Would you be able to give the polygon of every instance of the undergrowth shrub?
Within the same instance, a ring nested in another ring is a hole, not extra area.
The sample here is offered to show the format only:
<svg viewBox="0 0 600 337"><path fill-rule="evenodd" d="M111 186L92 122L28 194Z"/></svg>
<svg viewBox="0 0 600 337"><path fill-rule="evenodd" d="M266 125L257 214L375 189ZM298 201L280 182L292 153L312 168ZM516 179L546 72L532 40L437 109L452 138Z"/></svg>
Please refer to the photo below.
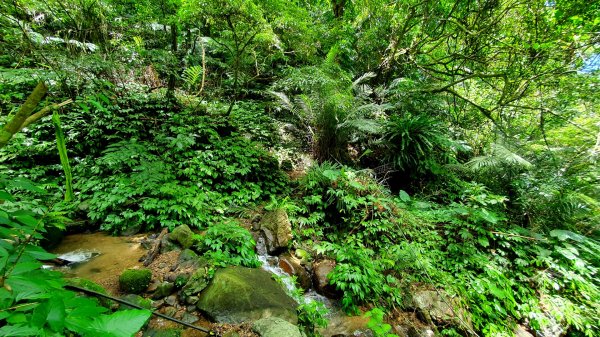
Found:
<svg viewBox="0 0 600 337"><path fill-rule="evenodd" d="M250 267L259 267L260 263L255 252L255 242L250 232L236 223L230 221L226 222L222 222L211 225L206 232L198 238L199 242L195 247L197 251L213 261L216 266L239 265Z"/></svg>

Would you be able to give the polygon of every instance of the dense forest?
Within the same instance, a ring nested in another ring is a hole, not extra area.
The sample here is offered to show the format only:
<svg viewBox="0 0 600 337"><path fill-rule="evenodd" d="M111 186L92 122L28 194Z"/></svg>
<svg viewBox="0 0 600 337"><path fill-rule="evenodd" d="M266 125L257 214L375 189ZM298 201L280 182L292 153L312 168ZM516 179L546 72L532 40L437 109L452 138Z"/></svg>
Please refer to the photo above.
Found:
<svg viewBox="0 0 600 337"><path fill-rule="evenodd" d="M168 304L204 318L196 323L224 336L328 336L329 311L336 307L349 317L366 317L364 327L353 336L515 336L525 337L600 336L600 2L585 0L106 0L2 0L0 10L0 336L192 336L184 325L168 331L147 332L152 311L178 317L175 308L160 307L172 297L185 304ZM181 254L172 269L195 265L193 275L183 274L148 288L158 275L138 266L115 275L122 289L117 294L89 280L71 278L51 251L62 236L101 231L113 236L146 235L149 262L168 258L167 246ZM292 312L267 322L263 316L238 322L212 315L206 304L210 292L226 277L250 280L265 262L261 256L299 262L289 288L282 287L295 302ZM117 309L117 304L77 289L74 285L113 296L139 292L141 301L155 300L146 308ZM331 299L330 309L323 302L301 300L311 288ZM123 285L128 277L137 279L127 287Z"/></svg>

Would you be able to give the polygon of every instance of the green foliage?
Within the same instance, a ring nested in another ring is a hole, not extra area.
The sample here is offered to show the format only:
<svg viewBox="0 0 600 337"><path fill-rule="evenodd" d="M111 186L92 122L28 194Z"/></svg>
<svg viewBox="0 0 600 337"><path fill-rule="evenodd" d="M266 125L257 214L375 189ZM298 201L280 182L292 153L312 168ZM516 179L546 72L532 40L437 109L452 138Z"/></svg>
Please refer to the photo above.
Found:
<svg viewBox="0 0 600 337"><path fill-rule="evenodd" d="M317 251L321 253L332 253L338 263L329 275L330 283L343 293L342 306L346 312L355 314L359 313L357 305L362 303L384 301L389 305L400 303L400 294L397 287L398 281L391 275L385 275L384 271L393 266L394 261L377 258L374 251L363 246L355 237L351 236L341 245L324 242L317 247Z"/></svg>
<svg viewBox="0 0 600 337"><path fill-rule="evenodd" d="M374 308L363 315L369 318L369 322L367 323L367 327L372 331L375 337L398 337L395 334L389 333L392 328L390 324L384 323L384 311L379 308Z"/></svg>
<svg viewBox="0 0 600 337"><path fill-rule="evenodd" d="M65 201L68 202L72 201L74 197L73 193L72 182L72 174L71 167L69 161L65 142L65 138L64 133L61 127L60 118L57 112L55 111L52 117L53 123L56 129L56 134L57 146L62 167L65 174Z"/></svg>
<svg viewBox="0 0 600 337"><path fill-rule="evenodd" d="M152 276L152 272L148 269L129 269L124 271L123 271L119 277L119 286L121 290L128 293L137 294L144 292L148 287L150 283Z"/></svg>
<svg viewBox="0 0 600 337"><path fill-rule="evenodd" d="M183 73L182 77L185 83L192 92L193 92L197 91L198 83L201 81L202 77L204 71L201 66L190 66L183 71Z"/></svg>
<svg viewBox="0 0 600 337"><path fill-rule="evenodd" d="M306 301L299 305L297 309L298 313L298 324L302 327L304 332L310 337L319 337L320 335L316 330L316 328L326 328L328 324L326 317L329 311L322 302L316 301Z"/></svg>
<svg viewBox="0 0 600 337"><path fill-rule="evenodd" d="M257 258L255 251L255 243L249 231L234 222L220 222L210 226L204 235L199 238L199 244L196 245L195 249L214 262L216 266L238 265L249 267L256 267L260 266L260 262Z"/></svg>
<svg viewBox="0 0 600 337"><path fill-rule="evenodd" d="M35 244L44 232L44 227L61 223L65 219L42 205L32 207L36 200L30 197L43 191L28 180L18 179L10 180L0 177L0 286L0 324L0 336L30 336L76 334L90 336L104 336L127 337L137 332L150 316L150 311L131 310L111 314L95 300L86 298L63 288L65 282L60 273L42 268L42 261L56 258Z"/></svg>
<svg viewBox="0 0 600 337"><path fill-rule="evenodd" d="M440 229L436 235L429 231L427 240L439 242L438 254L443 254L441 258L434 259L443 268L442 272L429 273L448 288L449 283L467 300L475 327L488 335L511 329L507 321L527 318L534 329L539 329L550 317L558 315L555 306L559 303L569 309L562 310L556 319L567 321L573 328L589 335L595 328L597 305L592 299L600 295L598 283L594 279L598 271L598 260L595 253L599 247L596 241L568 231L553 231L548 234L538 233L506 223L503 205L506 199L491 193L482 185L466 184L459 202L446 206L423 205L413 210L420 218L435 222Z"/></svg>
<svg viewBox="0 0 600 337"><path fill-rule="evenodd" d="M386 149L384 153L388 161L401 171L423 173L425 172L439 170L441 165L446 164L452 156L452 143L443 132L443 126L433 118L423 114L414 116L407 114L400 116L393 115L387 122L382 140L383 145Z"/></svg>

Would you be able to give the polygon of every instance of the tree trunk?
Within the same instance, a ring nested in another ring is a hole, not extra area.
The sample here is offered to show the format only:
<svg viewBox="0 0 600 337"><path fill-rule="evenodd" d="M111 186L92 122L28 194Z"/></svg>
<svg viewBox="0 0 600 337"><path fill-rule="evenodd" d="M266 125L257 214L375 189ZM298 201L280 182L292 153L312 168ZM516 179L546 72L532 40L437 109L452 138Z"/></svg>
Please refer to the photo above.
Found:
<svg viewBox="0 0 600 337"><path fill-rule="evenodd" d="M0 148L4 147L13 136L16 133L23 128L23 125L27 119L33 112L48 90L47 86L43 82L39 82L32 93L28 97L25 103L21 106L19 110L7 124L0 131Z"/></svg>
<svg viewBox="0 0 600 337"><path fill-rule="evenodd" d="M174 93L176 82L176 77L172 70L170 76L169 74L167 93L167 98L170 100L174 99ZM177 57L177 29L176 25L172 24L171 27L171 49L174 56Z"/></svg>

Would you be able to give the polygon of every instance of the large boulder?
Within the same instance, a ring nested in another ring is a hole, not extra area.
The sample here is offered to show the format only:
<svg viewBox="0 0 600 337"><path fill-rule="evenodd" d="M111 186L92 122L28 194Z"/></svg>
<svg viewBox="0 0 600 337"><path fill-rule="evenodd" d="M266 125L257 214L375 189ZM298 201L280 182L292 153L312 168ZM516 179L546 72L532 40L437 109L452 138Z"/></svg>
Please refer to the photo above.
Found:
<svg viewBox="0 0 600 337"><path fill-rule="evenodd" d="M295 276L299 284L302 288L306 290L311 288L312 281L310 275L306 269L302 266L300 261L288 253L279 256L279 267L289 275L291 276Z"/></svg>
<svg viewBox="0 0 600 337"><path fill-rule="evenodd" d="M272 211L265 213L259 224L259 228L264 234L266 241L267 250L269 254L276 254L286 249L291 241L292 239L292 227L286 211L283 209L277 209Z"/></svg>
<svg viewBox="0 0 600 337"><path fill-rule="evenodd" d="M195 235L187 225L180 225L171 232L169 236L169 240L176 242L185 249L190 247L195 244L197 240Z"/></svg>
<svg viewBox="0 0 600 337"><path fill-rule="evenodd" d="M320 260L313 263L313 285L317 293L330 298L340 298L340 293L329 282L328 274L335 268L336 264L335 260L323 259L325 260Z"/></svg>
<svg viewBox="0 0 600 337"><path fill-rule="evenodd" d="M253 331L262 337L302 337L299 328L285 320L277 317L268 317L259 320L254 323L252 327Z"/></svg>
<svg viewBox="0 0 600 337"><path fill-rule="evenodd" d="M288 296L280 285L272 279L271 274L263 270L240 267L229 267L217 271L210 284L201 294L196 306L212 320L221 323L231 323L236 324L249 321L254 321L268 317L278 317L295 324L297 323L296 302Z"/></svg>
<svg viewBox="0 0 600 337"><path fill-rule="evenodd" d="M417 311L418 316L427 323L436 323L444 325L455 325L467 330L472 330L472 326L470 316L460 305L459 300L450 296L443 290L416 289L412 295L412 302L414 307Z"/></svg>

